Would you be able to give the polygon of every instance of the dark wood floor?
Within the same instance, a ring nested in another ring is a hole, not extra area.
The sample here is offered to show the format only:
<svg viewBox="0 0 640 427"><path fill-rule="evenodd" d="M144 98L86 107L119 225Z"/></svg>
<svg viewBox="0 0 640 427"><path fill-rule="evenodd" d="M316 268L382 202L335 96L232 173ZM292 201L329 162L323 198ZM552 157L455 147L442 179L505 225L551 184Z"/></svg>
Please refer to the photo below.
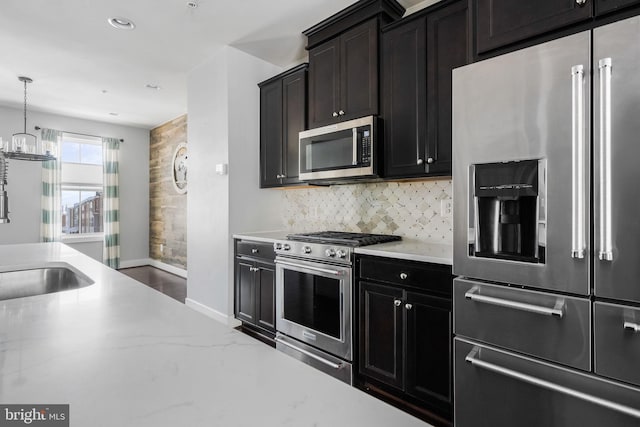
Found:
<svg viewBox="0 0 640 427"><path fill-rule="evenodd" d="M185 302L187 288L186 279L151 266L136 267L121 269L119 271L124 274L183 303Z"/></svg>

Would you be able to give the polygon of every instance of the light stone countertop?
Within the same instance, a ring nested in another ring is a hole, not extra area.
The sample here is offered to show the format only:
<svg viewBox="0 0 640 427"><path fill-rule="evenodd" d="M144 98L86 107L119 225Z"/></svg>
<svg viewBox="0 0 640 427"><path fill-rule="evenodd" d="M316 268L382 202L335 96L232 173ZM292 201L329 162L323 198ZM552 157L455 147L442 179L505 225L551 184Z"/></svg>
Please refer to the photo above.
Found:
<svg viewBox="0 0 640 427"><path fill-rule="evenodd" d="M58 243L0 246L0 272L22 267L33 267L52 262L67 263L91 278L96 284L80 289L31 297L0 301L0 403L5 404L70 404L70 424L75 427L254 426L385 426L427 426L429 425L222 324L218 323L174 300L133 280L64 245Z"/></svg>
<svg viewBox="0 0 640 427"><path fill-rule="evenodd" d="M356 254L364 254L398 259L411 260L431 263L448 265L452 265L453 249L451 245L432 243L403 238L401 241L391 242L353 248ZM286 240L286 236L294 233L290 231L271 231L267 232L251 232L234 234L232 238L249 240L270 243L276 240Z"/></svg>
<svg viewBox="0 0 640 427"><path fill-rule="evenodd" d="M357 254L361 254L378 256L399 259L410 260L437 264L452 265L453 250L451 245L424 242L415 240L404 239L400 241L384 243L373 245L357 247L353 250Z"/></svg>

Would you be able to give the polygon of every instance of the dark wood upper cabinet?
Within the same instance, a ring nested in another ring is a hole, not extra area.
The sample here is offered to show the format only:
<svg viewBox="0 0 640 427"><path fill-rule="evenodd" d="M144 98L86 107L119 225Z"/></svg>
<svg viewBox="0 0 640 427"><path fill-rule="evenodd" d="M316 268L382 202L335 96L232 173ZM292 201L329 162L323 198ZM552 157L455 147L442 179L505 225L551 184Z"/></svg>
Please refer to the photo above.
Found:
<svg viewBox="0 0 640 427"><path fill-rule="evenodd" d="M313 128L349 119L378 113L378 19L372 19L349 30L337 37L312 48L309 52L309 73L310 79L309 102L309 127Z"/></svg>
<svg viewBox="0 0 640 427"><path fill-rule="evenodd" d="M298 133L306 129L307 111L307 63L297 67L259 84L260 90L260 187L264 188L295 184L299 183L298 176Z"/></svg>
<svg viewBox="0 0 640 427"><path fill-rule="evenodd" d="M636 4L640 4L640 0L595 0L595 15L597 16L618 10L619 9Z"/></svg>
<svg viewBox="0 0 640 427"><path fill-rule="evenodd" d="M467 1L450 2L443 6L428 9L425 13L394 25L382 32L382 89L384 128L384 163L385 177L400 178L451 174L451 153L452 125L451 106L452 84L451 72L455 68L469 63L471 57L469 27L469 17Z"/></svg>
<svg viewBox="0 0 640 427"><path fill-rule="evenodd" d="M593 16L593 0L474 0L474 5L476 24L476 45L478 53L482 53L573 24L582 21L587 20Z"/></svg>

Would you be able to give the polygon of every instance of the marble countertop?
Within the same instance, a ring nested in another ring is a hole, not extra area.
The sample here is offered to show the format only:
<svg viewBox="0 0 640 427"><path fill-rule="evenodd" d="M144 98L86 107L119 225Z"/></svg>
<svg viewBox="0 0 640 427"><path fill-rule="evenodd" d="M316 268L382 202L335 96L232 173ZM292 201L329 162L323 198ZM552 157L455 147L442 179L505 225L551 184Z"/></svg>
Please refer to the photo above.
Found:
<svg viewBox="0 0 640 427"><path fill-rule="evenodd" d="M356 254L362 254L409 260L448 265L452 265L453 249L451 245L432 243L409 239L404 239L399 241L366 246L353 248ZM257 232L239 233L233 235L233 238L250 240L269 243L278 240L285 240L287 235L294 232L281 230L282 231Z"/></svg>
<svg viewBox="0 0 640 427"><path fill-rule="evenodd" d="M51 262L68 264L90 277L96 283L81 289L31 297L0 301L0 403L5 404L70 404L70 425L100 427L227 426L428 426L427 424L222 324L215 321L156 291L133 280L62 244L0 245L0 271L44 265Z"/></svg>
<svg viewBox="0 0 640 427"><path fill-rule="evenodd" d="M451 245L424 242L415 240L404 239L400 241L384 243L373 245L354 248L355 254L362 254L409 260L448 265L452 265L453 250Z"/></svg>

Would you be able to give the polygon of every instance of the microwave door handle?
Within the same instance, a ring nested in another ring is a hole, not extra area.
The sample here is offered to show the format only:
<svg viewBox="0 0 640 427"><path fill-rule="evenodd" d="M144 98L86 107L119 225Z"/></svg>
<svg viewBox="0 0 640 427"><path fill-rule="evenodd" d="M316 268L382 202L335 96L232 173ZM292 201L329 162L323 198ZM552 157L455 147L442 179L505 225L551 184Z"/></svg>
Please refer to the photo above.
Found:
<svg viewBox="0 0 640 427"><path fill-rule="evenodd" d="M571 254L572 258L582 259L585 255L585 190L584 186L585 180L585 149L584 142L585 138L584 119L584 69L583 65L577 65L572 67L571 71L572 77L572 250Z"/></svg>
<svg viewBox="0 0 640 427"><path fill-rule="evenodd" d="M357 127L352 129L353 137L353 146L352 150L353 154L352 163L354 166L358 165L358 149L357 151L358 145L358 131Z"/></svg>
<svg viewBox="0 0 640 427"><path fill-rule="evenodd" d="M612 238L611 191L611 84L612 62L611 58L604 58L599 61L600 117L600 166L599 180L600 182L600 242L599 259L602 261L613 261Z"/></svg>

